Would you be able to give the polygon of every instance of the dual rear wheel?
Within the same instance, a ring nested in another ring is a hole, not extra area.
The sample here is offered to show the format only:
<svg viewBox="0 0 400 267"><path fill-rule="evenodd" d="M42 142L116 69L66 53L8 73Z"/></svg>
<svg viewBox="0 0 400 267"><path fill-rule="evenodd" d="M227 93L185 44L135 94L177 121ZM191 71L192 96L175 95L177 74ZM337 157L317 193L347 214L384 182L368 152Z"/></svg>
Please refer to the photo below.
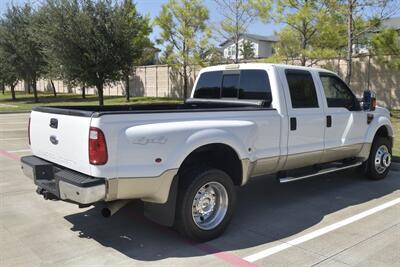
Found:
<svg viewBox="0 0 400 267"><path fill-rule="evenodd" d="M175 226L179 232L188 237L195 240L202 241L213 239L221 235L231 220L235 209L236 201L236 194L235 187L231 178L222 170L204 167L199 167L183 172L180 177L181 183L178 196Z"/></svg>

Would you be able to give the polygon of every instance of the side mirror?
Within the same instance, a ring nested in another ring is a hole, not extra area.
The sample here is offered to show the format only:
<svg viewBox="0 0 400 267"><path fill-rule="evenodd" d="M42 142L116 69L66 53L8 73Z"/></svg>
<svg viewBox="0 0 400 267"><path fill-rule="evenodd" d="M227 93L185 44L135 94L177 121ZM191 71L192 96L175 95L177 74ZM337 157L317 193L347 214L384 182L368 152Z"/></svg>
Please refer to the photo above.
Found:
<svg viewBox="0 0 400 267"><path fill-rule="evenodd" d="M376 107L376 95L374 91L370 90L365 90L363 94L363 110L365 110L374 111Z"/></svg>

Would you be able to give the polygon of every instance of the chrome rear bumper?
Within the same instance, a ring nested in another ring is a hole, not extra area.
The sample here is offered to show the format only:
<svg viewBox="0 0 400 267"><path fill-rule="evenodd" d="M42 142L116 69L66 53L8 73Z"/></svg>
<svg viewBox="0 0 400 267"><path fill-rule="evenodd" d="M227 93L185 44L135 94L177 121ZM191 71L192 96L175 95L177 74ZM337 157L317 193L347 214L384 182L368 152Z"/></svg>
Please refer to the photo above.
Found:
<svg viewBox="0 0 400 267"><path fill-rule="evenodd" d="M27 177L31 178L38 187L37 193L49 195L50 194L52 199L56 199L68 201L80 204L91 204L105 199L106 193L106 188L105 179L92 177L70 170L61 168L49 162L34 156L21 157L21 167L23 172Z"/></svg>

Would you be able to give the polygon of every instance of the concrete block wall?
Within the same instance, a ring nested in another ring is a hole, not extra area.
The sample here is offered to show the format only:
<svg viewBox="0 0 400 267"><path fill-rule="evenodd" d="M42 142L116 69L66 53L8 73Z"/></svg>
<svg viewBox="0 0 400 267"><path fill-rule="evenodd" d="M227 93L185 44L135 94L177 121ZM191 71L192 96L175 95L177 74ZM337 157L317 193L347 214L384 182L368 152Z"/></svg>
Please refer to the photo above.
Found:
<svg viewBox="0 0 400 267"><path fill-rule="evenodd" d="M353 74L351 83L351 87L358 96L362 96L362 92L368 88L376 91L379 104L386 107L400 109L400 71L388 69L385 65L380 64L373 58L366 57L353 58ZM130 96L135 97L140 96L182 98L183 94L182 88L183 84L182 80L176 70L167 65L153 65L151 66L143 66L136 68L135 72L130 76ZM347 68L345 60L333 59L335 60L324 60L320 61L315 65L334 71L344 78ZM125 82L121 81L104 87L104 96L122 96L126 94L125 86ZM70 93L81 94L81 88L68 86L64 81L53 80L57 93ZM49 80L38 80L37 85L38 91L48 92L52 92L51 86ZM201 67L197 66L192 66L189 82L188 97L190 94L192 86ZM19 82L16 88L17 91L27 91L27 84L23 82ZM86 94L97 94L96 88L86 88Z"/></svg>

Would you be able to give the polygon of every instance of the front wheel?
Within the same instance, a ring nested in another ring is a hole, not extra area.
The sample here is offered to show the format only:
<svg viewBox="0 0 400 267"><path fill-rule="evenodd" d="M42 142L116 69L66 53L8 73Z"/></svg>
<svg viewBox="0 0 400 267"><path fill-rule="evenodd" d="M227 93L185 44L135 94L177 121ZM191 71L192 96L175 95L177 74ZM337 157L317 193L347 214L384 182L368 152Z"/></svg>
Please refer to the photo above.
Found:
<svg viewBox="0 0 400 267"><path fill-rule="evenodd" d="M210 240L215 238L222 234L228 225L232 217L236 202L236 193L234 185L231 178L224 172L218 169L204 168L196 168L184 172L179 179L182 179L179 189L177 215L175 226L179 232L188 237L195 240L202 241Z"/></svg>
<svg viewBox="0 0 400 267"><path fill-rule="evenodd" d="M378 180L382 179L386 177L389 171L391 164L391 144L389 138L379 137L373 142L371 149L369 157L366 163L365 170L367 177L373 180Z"/></svg>

